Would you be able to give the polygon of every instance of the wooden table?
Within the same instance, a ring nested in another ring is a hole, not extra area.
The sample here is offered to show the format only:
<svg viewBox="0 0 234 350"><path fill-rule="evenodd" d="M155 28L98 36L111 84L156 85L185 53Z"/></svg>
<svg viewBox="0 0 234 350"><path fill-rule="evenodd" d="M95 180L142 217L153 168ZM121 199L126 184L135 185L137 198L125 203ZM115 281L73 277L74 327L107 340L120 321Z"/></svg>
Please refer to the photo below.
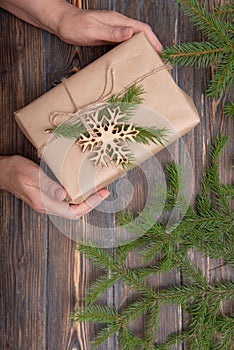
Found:
<svg viewBox="0 0 234 350"><path fill-rule="evenodd" d="M11 194L1 191L1 221L0 240L1 282L0 286L1 304L0 349L29 350L79 350L90 349L89 340L94 336L94 326L72 324L69 316L75 306L80 304L83 295L88 286L102 272L75 250L75 243L60 232L46 216L38 214ZM35 150L16 125L12 112L24 106L52 87L64 77L79 70L106 52L109 48L81 48L65 44L53 35L29 25L2 10L1 15L1 84L0 155L19 154L38 162ZM201 117L201 123L196 129L170 147L170 152L176 162L184 158L181 146L182 142L186 145L191 159L196 180L194 198L199 189L200 177L208 162L207 152L216 135L223 132L233 137L233 119L226 118L223 113L224 99L213 102L203 94L212 75L212 71L189 68L174 69L173 75L180 86L193 98ZM124 14L149 23L164 45L170 45L179 41L200 40L202 35L196 31L186 17L180 13L174 0L109 1L85 0L73 2L85 9L114 9ZM161 327L157 337L159 341L163 341L169 333L182 328L186 320L179 307L169 307L162 310ZM223 267L213 270L214 262L209 259L204 260L197 255L191 253L191 258L197 261L209 278L230 276L230 272ZM226 183L232 183L231 170L233 138L226 148L221 161L222 180ZM118 305L131 294L125 286L118 285L102 298L110 305ZM151 281L156 285L167 286L182 280L180 275L167 274ZM144 194L142 188L137 188L135 199L131 204L131 209L136 212L141 207ZM119 349L119 345L117 335L99 349ZM168 153L164 150L156 157L163 165L168 159ZM129 264L137 266L139 262L138 257L133 255L129 260ZM139 320L135 327L140 336L143 327ZM130 178L136 181L140 171L135 169ZM213 7L214 1L208 0L208 5ZM84 219L84 229L89 218Z"/></svg>

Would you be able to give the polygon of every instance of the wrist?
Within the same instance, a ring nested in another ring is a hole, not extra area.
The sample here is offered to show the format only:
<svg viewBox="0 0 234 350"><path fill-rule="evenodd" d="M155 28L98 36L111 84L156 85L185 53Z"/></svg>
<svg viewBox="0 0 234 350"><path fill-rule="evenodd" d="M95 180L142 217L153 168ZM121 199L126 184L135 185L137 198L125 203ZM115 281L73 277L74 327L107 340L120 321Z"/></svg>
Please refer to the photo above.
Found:
<svg viewBox="0 0 234 350"><path fill-rule="evenodd" d="M45 15L46 21L44 24L44 29L45 29L59 37L60 33L61 25L66 15L73 12L75 8L78 11L83 11L80 9L75 7L71 4L63 0L55 0L50 6L49 14L46 17Z"/></svg>
<svg viewBox="0 0 234 350"><path fill-rule="evenodd" d="M66 2L66 0L30 0L32 1L24 0L19 1L17 0L0 0L0 6L11 13L25 21L35 26L49 31L52 33L57 34L59 30L60 21L65 13L71 10L74 6Z"/></svg>
<svg viewBox="0 0 234 350"><path fill-rule="evenodd" d="M47 7L42 9L40 18L41 20L41 28L42 28L56 35L57 35L59 28L60 19L61 19L63 13L70 4L63 0L53 0L55 1L50 1Z"/></svg>
<svg viewBox="0 0 234 350"><path fill-rule="evenodd" d="M64 25L64 24L68 22L69 22L71 18L72 20L74 15L77 15L78 12L83 12L83 10L79 8L78 8L71 4L66 2L67 1L60 0L62 1L57 1L56 9L55 10L52 16L54 16L53 17L51 21L52 25L52 30L48 29L51 32L57 36L62 40L66 42L67 41L63 39ZM77 32L77 28L73 30Z"/></svg>

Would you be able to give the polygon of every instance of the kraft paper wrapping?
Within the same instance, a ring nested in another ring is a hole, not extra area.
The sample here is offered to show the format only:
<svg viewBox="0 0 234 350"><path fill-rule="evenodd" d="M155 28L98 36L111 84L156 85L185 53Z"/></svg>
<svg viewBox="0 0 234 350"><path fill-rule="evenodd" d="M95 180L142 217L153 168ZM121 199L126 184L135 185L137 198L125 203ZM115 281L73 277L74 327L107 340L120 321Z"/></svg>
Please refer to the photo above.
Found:
<svg viewBox="0 0 234 350"><path fill-rule="evenodd" d="M42 157L69 194L67 200L71 203L79 203L98 190L125 174L124 170L111 165L97 169L88 158L88 152L83 153L75 141L62 138L51 139L50 135L43 130L52 127L48 116L55 111L74 113L74 106L63 84L60 84L37 99L22 109L15 112L16 121L26 136L37 149L41 149L45 145ZM138 33L129 40L121 44L82 70L67 79L68 85L75 103L80 108L98 100L103 91L104 85L107 84L106 89L112 89L113 93L118 93L133 82L156 68L163 66L163 62L143 33ZM162 69L147 78L142 82L145 92L143 105L137 109L136 113L132 118L134 123L144 126L168 127L169 131L167 138L167 145L171 143L195 127L199 122L199 117L196 109L192 101L175 83L167 69ZM164 147L152 143L148 146L132 143L130 148L134 154L138 164L160 151ZM115 75L114 86L108 86L112 82L106 77L107 71L110 67Z"/></svg>

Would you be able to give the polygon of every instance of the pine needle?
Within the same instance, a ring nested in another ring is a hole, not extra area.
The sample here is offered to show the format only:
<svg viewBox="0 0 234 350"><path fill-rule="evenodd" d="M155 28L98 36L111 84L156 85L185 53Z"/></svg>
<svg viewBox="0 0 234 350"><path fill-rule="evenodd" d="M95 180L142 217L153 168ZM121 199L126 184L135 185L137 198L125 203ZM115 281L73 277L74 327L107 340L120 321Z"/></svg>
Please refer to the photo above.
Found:
<svg viewBox="0 0 234 350"><path fill-rule="evenodd" d="M142 104L143 100L144 100L142 96L145 92L144 89L142 85L138 85L135 83L129 87L125 89L127 91L122 95L114 95L110 98L109 103L121 103L124 105L123 110L124 111L125 110L124 107L130 108L129 107L128 105L132 105L131 104L135 106Z"/></svg>
<svg viewBox="0 0 234 350"><path fill-rule="evenodd" d="M201 192L197 209L189 208L182 221L168 234L166 230L166 223L152 221L150 228L144 231L144 223L152 220L157 203L153 203L145 210L141 221L137 224L132 223L134 217L128 213L122 214L123 223L132 225L132 229L141 236L136 240L128 243L124 246L116 248L114 254L110 254L103 248L88 246L81 243L78 249L108 273L98 279L89 290L86 300L89 304L83 309L76 309L73 315L74 322L82 322L86 321L104 324L104 328L99 331L94 342L95 346L99 346L116 333L119 335L121 349L170 350L172 346L187 343L190 348L195 350L200 349L230 350L234 340L233 335L234 324L232 315L220 315L222 300L234 300L234 282L230 281L209 281L199 268L188 259L188 253L191 248L199 250L205 256L223 259L225 264L234 265L234 213L230 210L231 204L225 199L232 197L234 192L234 185L221 185L219 177L219 158L228 140L223 134L215 142L210 151L210 165L202 181ZM181 333L171 334L166 341L161 344L155 344L155 335L159 326L161 305L170 304L180 305L189 315L189 321L186 330ZM117 279L139 294L138 299L126 306L118 309L98 305L98 299L108 288L112 287ZM173 272L179 269L187 281L182 284L160 289L152 287L147 281L147 276L167 272ZM183 196L182 171L176 164L167 165L167 190L176 201ZM129 268L126 264L129 255L135 252L143 256L149 262L160 254L161 260L156 264L151 264L138 268ZM129 328L129 322L139 317L144 317L146 326L142 338L135 336L133 330Z"/></svg>
<svg viewBox="0 0 234 350"><path fill-rule="evenodd" d="M208 39L206 42L194 42L182 43L168 47L162 52L162 58L170 63L182 66L191 65L196 65L200 68L203 67L205 68L213 66L214 67L215 75L213 79L210 83L207 91L208 95L217 98L222 96L223 92L228 90L232 86L234 71L234 56L233 52L234 48L234 28L231 17L234 12L233 5L229 5L221 6L220 8L216 7L214 12L209 12L205 6L200 5L198 0L177 0L185 14L189 16L194 23L203 33Z"/></svg>
<svg viewBox="0 0 234 350"><path fill-rule="evenodd" d="M234 103L232 102L230 102L230 103L226 105L224 109L225 113L228 117L234 116Z"/></svg>
<svg viewBox="0 0 234 350"><path fill-rule="evenodd" d="M124 93L120 95L113 95L109 101L108 104L98 111L97 124L102 122L102 129L109 120L115 126L115 132L120 135L122 130L126 132L131 129L135 129L138 133L132 134L132 136L136 142L147 144L151 142L156 144L159 143L163 145L166 140L167 128L159 129L155 127L150 128L134 125L130 126L131 118L136 109L143 101L142 95L145 93L142 85L138 85L136 83L125 89ZM80 120L71 119L51 129L44 130L47 132L53 133L55 137L60 137L79 140L80 136L89 138L90 133L82 123ZM123 153L127 156L120 158L119 163L123 169L128 170L132 169L137 163L134 154L129 151L126 144L126 146ZM111 161L116 162L117 152L116 155L114 149L111 145L106 153L106 157ZM111 120L113 111L121 112L121 114L116 123ZM92 128L94 135L98 134L99 129L92 126ZM93 148L94 158L99 145Z"/></svg>
<svg viewBox="0 0 234 350"><path fill-rule="evenodd" d="M69 139L77 139L79 138L81 134L83 134L87 136L87 132L86 129L83 124L79 121L75 122L75 123L68 121L57 126L52 129L48 129L46 130L47 132L49 131L55 135L53 136L60 137L61 137Z"/></svg>
<svg viewBox="0 0 234 350"><path fill-rule="evenodd" d="M144 144L148 144L151 142L158 144L164 145L167 140L168 131L166 128L160 129L159 129L155 127L148 128L150 127L145 127L135 126L136 130L139 132L135 138L136 142Z"/></svg>

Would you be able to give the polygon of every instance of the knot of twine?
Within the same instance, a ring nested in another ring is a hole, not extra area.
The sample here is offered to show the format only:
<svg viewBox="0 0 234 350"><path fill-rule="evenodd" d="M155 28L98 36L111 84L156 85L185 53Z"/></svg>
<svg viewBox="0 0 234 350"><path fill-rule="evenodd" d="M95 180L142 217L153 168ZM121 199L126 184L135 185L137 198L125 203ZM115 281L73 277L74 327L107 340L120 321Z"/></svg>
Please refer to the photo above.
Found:
<svg viewBox="0 0 234 350"><path fill-rule="evenodd" d="M50 123L55 126L57 126L61 124L67 120L71 118L78 117L88 132L92 135L93 131L88 124L85 119L83 111L85 111L100 107L101 105L106 103L112 97L114 89L115 83L115 76L113 68L109 66L106 71L104 87L102 92L96 100L81 107L78 106L75 101L68 83L68 81L65 77L61 81L71 101L74 108L74 113L66 112L62 113L62 114L64 120L58 124L56 122L56 117L61 114L60 112L52 112L49 117ZM136 79L126 86L118 93L118 97L124 94L128 88L132 86L133 84L137 84L142 82L148 78L164 69L171 70L172 66L168 64L165 64L153 69L149 72L143 75ZM39 148L37 152L40 159L42 156L45 145L44 145ZM108 83L109 79L111 82L110 87L108 92Z"/></svg>

